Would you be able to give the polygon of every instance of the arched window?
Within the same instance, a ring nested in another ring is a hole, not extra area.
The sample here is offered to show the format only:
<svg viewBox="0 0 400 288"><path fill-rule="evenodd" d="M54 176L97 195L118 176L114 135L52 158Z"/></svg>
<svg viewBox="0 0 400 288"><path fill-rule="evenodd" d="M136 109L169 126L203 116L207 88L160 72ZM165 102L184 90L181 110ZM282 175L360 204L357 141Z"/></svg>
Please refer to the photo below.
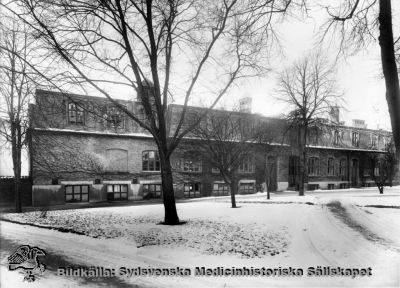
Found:
<svg viewBox="0 0 400 288"><path fill-rule="evenodd" d="M108 165L107 167L107 171L112 172L128 172L128 151L123 149L115 148L112 149L108 149L107 152L107 161Z"/></svg>
<svg viewBox="0 0 400 288"><path fill-rule="evenodd" d="M71 102L68 105L68 122L71 123L75 124L79 124L83 125L84 123L84 110L82 106L79 103Z"/></svg>

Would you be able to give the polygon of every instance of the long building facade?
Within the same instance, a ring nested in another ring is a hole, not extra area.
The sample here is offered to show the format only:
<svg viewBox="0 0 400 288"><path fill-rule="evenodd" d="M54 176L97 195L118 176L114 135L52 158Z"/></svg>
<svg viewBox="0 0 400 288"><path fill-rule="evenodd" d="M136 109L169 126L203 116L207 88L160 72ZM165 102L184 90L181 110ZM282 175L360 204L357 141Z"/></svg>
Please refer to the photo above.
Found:
<svg viewBox="0 0 400 288"><path fill-rule="evenodd" d="M156 145L151 135L121 112L105 98L47 91L36 90L36 104L30 107L31 122L29 147L30 173L33 183L33 206L43 206L82 202L123 201L162 198L160 163ZM319 128L309 133L307 168L307 190L322 189L338 189L352 187L373 186L368 157L371 153L382 153L386 145L391 140L391 133L387 131L366 129L362 121L356 122L350 128L339 121L338 110L333 109L331 119L326 121L323 129ZM244 159L238 169L239 185L239 192L244 194L265 191L267 182L270 189L274 191L296 190L299 179L299 158L292 131L285 133L287 126L283 119L271 118L253 114L247 108L240 113L252 122L262 122L270 137L269 141L257 143L249 143L250 155ZM173 154L171 160L174 172L174 189L177 198L188 198L229 195L229 186L225 184L218 170L205 159L196 149L196 139L189 134ZM168 128L170 135L174 132L182 111L183 106L171 104L168 109ZM116 100L122 105L139 117L145 117L141 103L136 101ZM202 109L198 107L189 107L184 121L189 121ZM212 110L222 115L228 111Z"/></svg>

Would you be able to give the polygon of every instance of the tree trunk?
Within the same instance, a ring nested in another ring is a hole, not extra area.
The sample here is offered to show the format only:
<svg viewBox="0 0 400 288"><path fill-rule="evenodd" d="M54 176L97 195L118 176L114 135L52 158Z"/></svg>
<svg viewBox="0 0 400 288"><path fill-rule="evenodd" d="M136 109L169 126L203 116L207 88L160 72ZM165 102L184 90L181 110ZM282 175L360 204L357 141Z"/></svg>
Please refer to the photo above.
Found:
<svg viewBox="0 0 400 288"><path fill-rule="evenodd" d="M400 91L398 74L394 49L392 18L391 0L379 0L379 28L380 34L379 39L379 43L381 50L381 59L386 88L386 98L388 105L391 122L393 137L395 143L397 160L397 167L395 170L396 179L400 176L400 121Z"/></svg>
<svg viewBox="0 0 400 288"><path fill-rule="evenodd" d="M236 179L232 179L230 186L231 194L231 202L232 208L237 208L236 203L235 195L237 194L238 186L238 181Z"/></svg>
<svg viewBox="0 0 400 288"><path fill-rule="evenodd" d="M384 187L385 186L382 185L378 186L378 187L380 194L383 194L384 188Z"/></svg>
<svg viewBox="0 0 400 288"><path fill-rule="evenodd" d="M268 166L268 157L266 152L264 152L265 169L265 184L267 191L267 200L270 200L270 181L269 183L270 178Z"/></svg>
<svg viewBox="0 0 400 288"><path fill-rule="evenodd" d="M305 187L306 175L306 127L300 127L299 130L299 150L300 158L299 177L299 196L304 196Z"/></svg>
<svg viewBox="0 0 400 288"><path fill-rule="evenodd" d="M164 224L169 225L176 225L180 224L179 219L177 213L174 193L173 182L172 171L171 167L170 158L165 156L160 153L161 171L162 185L163 197L163 201L165 212Z"/></svg>
<svg viewBox="0 0 400 288"><path fill-rule="evenodd" d="M20 190L21 167L21 128L18 123L12 121L11 125L11 140L12 156L14 176L14 185L15 205L15 209L16 213L22 212L22 208Z"/></svg>

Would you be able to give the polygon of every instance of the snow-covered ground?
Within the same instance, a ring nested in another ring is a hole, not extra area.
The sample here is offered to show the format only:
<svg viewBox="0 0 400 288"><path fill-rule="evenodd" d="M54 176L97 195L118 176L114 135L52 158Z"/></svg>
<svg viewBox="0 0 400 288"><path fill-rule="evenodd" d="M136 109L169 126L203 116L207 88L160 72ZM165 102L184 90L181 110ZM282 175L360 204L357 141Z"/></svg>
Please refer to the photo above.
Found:
<svg viewBox="0 0 400 288"><path fill-rule="evenodd" d="M99 266L107 268L115 268L118 273L120 267L164 268L171 267L190 268L192 276L154 276L134 277L118 276L107 281L106 286L137 285L141 287L270 287L284 286L301 287L334 287L351 286L400 287L400 187L386 189L384 195L379 195L376 189L307 192L307 196L301 197L289 192L271 195L271 200L266 200L266 193L237 196L238 209L230 208L229 197L211 198L177 204L179 217L187 224L172 227L158 224L163 218L163 205L152 205L96 208L16 214L3 214L2 218L19 222L51 227L79 233L69 233L1 221L1 236L13 249L22 244L41 247L50 255L56 256L69 265ZM228 276L224 277L194 276L195 267L217 268L266 268L275 269L292 267L303 269L305 276ZM69 287L100 284L102 279L97 282L84 282L78 277L62 277L56 275L57 261L49 259L54 270L49 269L35 284L50 288L57 279L57 284ZM326 276L314 277L306 275L308 267L371 268L372 276ZM5 277L13 277L22 280L22 276L5 268L7 249L2 248L0 273L2 287L17 287L18 281L5 281Z"/></svg>

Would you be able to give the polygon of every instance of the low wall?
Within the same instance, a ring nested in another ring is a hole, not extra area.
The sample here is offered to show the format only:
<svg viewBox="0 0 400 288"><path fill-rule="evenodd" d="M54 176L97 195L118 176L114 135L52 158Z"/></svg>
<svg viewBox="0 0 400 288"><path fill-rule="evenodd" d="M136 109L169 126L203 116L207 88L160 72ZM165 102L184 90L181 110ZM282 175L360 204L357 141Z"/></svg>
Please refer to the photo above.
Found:
<svg viewBox="0 0 400 288"><path fill-rule="evenodd" d="M56 205L65 204L65 192L66 191L62 190L63 185L33 185L32 190L32 202L33 206L49 206Z"/></svg>
<svg viewBox="0 0 400 288"><path fill-rule="evenodd" d="M3 178L0 177L0 202L1 206L10 206L10 207L15 205L15 197L14 182L14 178L11 177ZM22 206L32 206L32 186L31 182L29 178L21 178L20 187L19 185Z"/></svg>
<svg viewBox="0 0 400 288"><path fill-rule="evenodd" d="M89 185L89 203L94 202L103 202L107 201L107 184L128 184L128 200L142 200L143 198L141 192L141 184L131 184L128 180L126 183L123 181L105 181L101 184L94 184L91 182L89 183L86 181L79 182L75 181L62 181L60 185L33 185L32 188L31 199L32 197L32 205L37 207L40 206L45 206L60 205L69 204L73 205L75 203L66 203L65 198L65 185Z"/></svg>

